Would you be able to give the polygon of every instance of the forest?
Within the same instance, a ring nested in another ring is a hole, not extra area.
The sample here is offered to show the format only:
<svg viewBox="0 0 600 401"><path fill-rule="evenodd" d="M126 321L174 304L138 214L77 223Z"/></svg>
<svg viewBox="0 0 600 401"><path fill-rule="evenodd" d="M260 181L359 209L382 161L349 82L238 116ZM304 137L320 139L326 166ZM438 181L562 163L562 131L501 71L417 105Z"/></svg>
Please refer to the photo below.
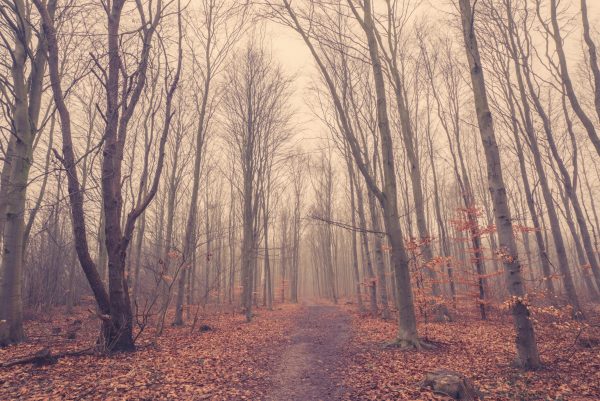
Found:
<svg viewBox="0 0 600 401"><path fill-rule="evenodd" d="M600 1L581 0L0 0L0 400L600 400L600 219L595 196L600 194Z"/></svg>

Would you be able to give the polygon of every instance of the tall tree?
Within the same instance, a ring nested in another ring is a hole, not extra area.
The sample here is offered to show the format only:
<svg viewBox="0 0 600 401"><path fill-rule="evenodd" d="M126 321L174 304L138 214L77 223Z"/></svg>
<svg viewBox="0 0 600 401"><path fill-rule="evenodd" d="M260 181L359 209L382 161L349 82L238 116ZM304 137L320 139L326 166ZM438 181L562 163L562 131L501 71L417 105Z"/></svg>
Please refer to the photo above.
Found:
<svg viewBox="0 0 600 401"><path fill-rule="evenodd" d="M23 0L17 0L11 5L3 6L2 18L10 30L12 45L6 42L7 38L3 35L4 47L8 52L11 64L12 87L8 90L13 93L13 98L9 99L12 122L10 132L11 136L7 148L7 158L3 166L0 193L0 216L2 231L2 262L0 268L2 279L0 287L0 345L22 341L24 336L23 324L22 285L24 248L26 233L25 221L27 192L29 181L29 173L33 160L34 139L38 133L38 122L41 104L45 71L47 62L45 33L31 25L28 8ZM50 1L47 11L53 15L57 1ZM37 32L37 49L32 48L34 32Z"/></svg>
<svg viewBox="0 0 600 401"><path fill-rule="evenodd" d="M247 320L251 321L256 279L256 267L259 226L259 211L263 196L261 183L265 178L273 159L277 157L289 135L289 126L290 114L287 108L288 104L290 80L284 74L280 66L274 63L267 51L253 40L243 49L243 58L237 63L232 63L227 70L227 84L223 100L223 112L226 117L223 122L228 146L241 183L239 185L242 204L242 235L241 268L243 292L242 303Z"/></svg>
<svg viewBox="0 0 600 401"><path fill-rule="evenodd" d="M100 67L106 92L105 122L103 140L102 177L102 194L109 276L107 291L100 278L97 268L90 255L87 239L86 221L83 206L84 202L78 175L72 137L71 113L65 101L64 90L59 68L60 52L56 22L47 4L39 0L33 1L41 16L43 29L48 45L48 61L53 98L60 116L62 133L62 150L61 161L67 173L74 236L79 260L96 298L102 319L102 342L107 349L118 351L130 351L134 349L133 318L125 270L127 249L132 237L137 219L149 205L157 192L164 160L164 151L170 127L172 100L178 85L182 62L182 27L180 2L177 3L178 51L176 66L172 71L172 79L165 78L165 116L162 130L157 146L158 158L154 175L146 195L139 198L125 218L124 229L121 224L123 203L122 188L122 164L129 124L145 86L154 35L165 13L165 7L160 0L156 4L150 3L146 11L140 2L136 6L141 29L141 50L133 75L136 79L132 80L123 69L123 52L121 38L121 19L126 0L116 0L105 10L107 19L107 68Z"/></svg>
<svg viewBox="0 0 600 401"><path fill-rule="evenodd" d="M525 368L531 369L539 367L540 361L533 325L528 307L521 275L521 267L518 257L517 247L513 231L511 213L509 207L498 146L494 130L492 115L488 104L486 87L476 33L475 15L471 0L458 0L466 55L470 72L473 95L481 139L484 148L487 165L488 183L493 203L494 213L499 242L499 249L506 273L507 283L511 297L510 306L516 332L516 344L519 363Z"/></svg>

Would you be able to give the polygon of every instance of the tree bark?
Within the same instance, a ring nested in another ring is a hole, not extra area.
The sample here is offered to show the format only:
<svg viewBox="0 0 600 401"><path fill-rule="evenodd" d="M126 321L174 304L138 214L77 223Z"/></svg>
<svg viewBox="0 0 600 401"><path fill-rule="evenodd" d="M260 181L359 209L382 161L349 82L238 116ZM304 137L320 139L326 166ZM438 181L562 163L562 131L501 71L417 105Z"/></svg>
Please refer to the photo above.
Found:
<svg viewBox="0 0 600 401"><path fill-rule="evenodd" d="M600 155L600 138L597 134L594 124L582 107L576 94L571 80L567 64L567 60L564 48L557 16L557 0L550 0L550 7L552 31L550 33L554 40L556 51L559 61L559 71L566 94L575 113L584 127L588 135L598 154ZM599 93L598 85L600 77L600 72L598 71L597 62L593 63L596 67L594 74L596 87L595 96L597 111L600 111L597 104ZM595 48L590 46L591 40L586 40L590 54L595 54ZM585 24L584 26L584 37L589 37L589 31L585 34ZM585 0L582 0L582 7L584 4Z"/></svg>
<svg viewBox="0 0 600 401"><path fill-rule="evenodd" d="M540 362L534 330L526 300L521 275L521 268L518 258L517 247L512 228L512 222L502 170L500 156L494 130L492 116L488 103L485 83L475 30L474 15L470 0L458 0L460 9L464 42L470 73L474 100L478 123L487 163L488 177L488 183L493 202L495 219L499 240L499 248L506 272L507 282L512 299L510 305L516 332L516 343L519 362L523 367L530 369L539 367Z"/></svg>

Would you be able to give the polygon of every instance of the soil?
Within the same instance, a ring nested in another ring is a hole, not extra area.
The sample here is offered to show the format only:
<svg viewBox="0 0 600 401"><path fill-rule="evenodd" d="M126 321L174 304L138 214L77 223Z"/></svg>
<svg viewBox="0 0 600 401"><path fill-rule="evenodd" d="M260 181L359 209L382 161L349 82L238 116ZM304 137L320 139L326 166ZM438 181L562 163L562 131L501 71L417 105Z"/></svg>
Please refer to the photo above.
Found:
<svg viewBox="0 0 600 401"><path fill-rule="evenodd" d="M350 336L350 316L342 309L336 306L308 302L303 307L304 313L297 313L290 331L289 344L283 348L276 372L272 380L272 386L267 395L267 400L334 400L341 399L344 389L336 373L344 361L344 350Z"/></svg>

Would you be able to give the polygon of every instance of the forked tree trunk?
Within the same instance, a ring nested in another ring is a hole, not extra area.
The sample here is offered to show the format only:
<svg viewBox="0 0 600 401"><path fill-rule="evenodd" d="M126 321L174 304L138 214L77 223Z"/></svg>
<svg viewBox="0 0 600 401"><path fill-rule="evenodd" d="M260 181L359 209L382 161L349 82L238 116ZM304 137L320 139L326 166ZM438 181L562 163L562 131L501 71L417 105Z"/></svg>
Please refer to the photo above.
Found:
<svg viewBox="0 0 600 401"><path fill-rule="evenodd" d="M2 184L0 196L0 218L2 253L0 293L0 345L19 342L24 338L22 288L26 236L25 217L29 172L33 159L33 148L38 122L45 69L47 60L45 35L42 31L39 35L37 51L28 68L26 64L32 50L28 48L31 37L32 28L27 21L27 9L23 0L15 0L13 9L15 25L11 26L15 39L14 48L10 51L12 83L12 94L14 98L11 133L7 151L8 158L5 162L2 173ZM29 67L31 71L27 78L26 72ZM54 2L49 7L54 10Z"/></svg>
<svg viewBox="0 0 600 401"><path fill-rule="evenodd" d="M378 187L374 179L369 173L367 165L363 162L363 158L357 139L354 135L348 118L347 111L344 107L334 82L327 68L312 42L311 38L300 22L289 1L283 0L283 5L290 17L292 26L298 32L309 49L326 83L338 115L342 133L347 140L358 168L365 179L369 190L374 192L383 209L385 227L392 249L392 263L394 271L396 286L396 296L399 314L398 321L398 332L397 341L400 345L419 346L412 290L410 281L409 260L406 253L402 231L400 224L397 200L398 193L397 188L394 154L394 150L387 111L387 101L382 67L379 58L377 40L374 33L374 26L370 1L365 1L362 5L364 12L364 21L359 15L353 3L349 2L353 12L367 36L369 52L372 63L376 91L378 126L381 139L380 144L382 155L383 190Z"/></svg>
<svg viewBox="0 0 600 401"><path fill-rule="evenodd" d="M38 0L32 0L41 16L44 33L47 39L51 83L54 101L60 116L63 136L63 151L62 162L67 172L75 244L81 265L92 288L102 316L102 328L103 344L111 351L129 351L134 349L133 330L133 319L125 270L126 252L135 228L135 222L151 202L157 191L164 160L164 150L169 130L172 99L178 84L182 61L180 3L178 3L179 53L177 69L166 95L165 120L160 139L155 173L150 190L146 196L137 203L127 216L124 230L121 226L122 204L121 181L121 168L128 123L132 117L145 85L152 38L162 15L162 2L158 2L152 21L143 21L142 36L143 44L139 60L137 81L127 94L129 102L122 102L120 90L122 68L120 50L120 19L125 0L115 0L108 11L108 66L106 74L106 105L102 168L102 197L105 216L105 229L109 271L109 295L107 294L96 267L90 256L86 233L85 217L80 183L77 176L77 169L72 141L70 113L66 105L62 86L58 59L59 51L53 17L46 4ZM139 7L141 19L146 20Z"/></svg>

